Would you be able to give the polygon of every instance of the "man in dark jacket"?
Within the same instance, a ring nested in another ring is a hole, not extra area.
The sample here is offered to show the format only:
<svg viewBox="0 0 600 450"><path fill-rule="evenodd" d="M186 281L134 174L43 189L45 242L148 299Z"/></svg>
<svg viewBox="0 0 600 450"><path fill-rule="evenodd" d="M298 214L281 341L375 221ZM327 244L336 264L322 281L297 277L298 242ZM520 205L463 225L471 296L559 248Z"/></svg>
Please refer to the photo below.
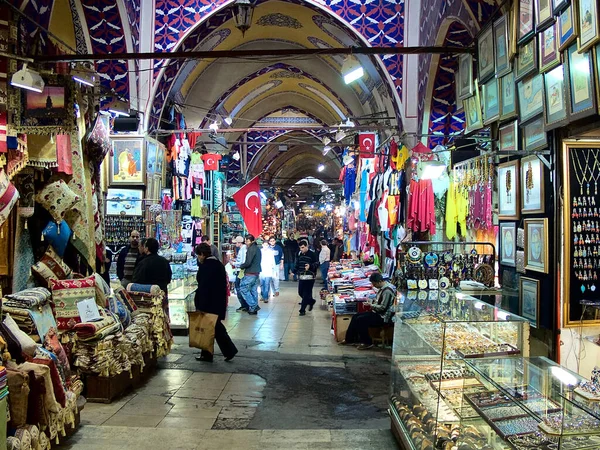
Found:
<svg viewBox="0 0 600 450"><path fill-rule="evenodd" d="M159 244L157 240L149 237L146 241L146 247L148 254L136 265L133 275L132 283L147 284L153 284L158 285L167 295L168 291L168 285L171 281L172 273L169 262L163 257L158 255Z"/></svg>
<svg viewBox="0 0 600 450"><path fill-rule="evenodd" d="M240 284L240 288L242 295L248 306L248 315L256 315L260 308L258 305L258 293L259 277L261 270L261 252L256 243L253 235L250 234L246 236L245 242L247 246L246 258L244 263L240 265L240 268L244 270L244 275Z"/></svg>
<svg viewBox="0 0 600 450"><path fill-rule="evenodd" d="M319 265L319 260L315 252L309 249L307 241L303 240L299 242L300 251L297 257L295 272L300 278L298 288L298 293L302 299L299 315L304 317L307 305L311 312L316 301L312 295L313 288L315 281L315 275Z"/></svg>
<svg viewBox="0 0 600 450"><path fill-rule="evenodd" d="M132 282L133 275L137 260L140 255L139 245L140 243L140 234L138 230L134 230L130 233L129 244L121 249L118 256L116 269L118 278L125 289L129 283Z"/></svg>
<svg viewBox="0 0 600 450"><path fill-rule="evenodd" d="M195 246L195 252L198 260L197 287L194 300L197 311L218 315L219 317L215 325L215 339L226 361L230 361L239 352L229 336L225 327L221 321L225 320L227 305L227 289L228 279L224 266L216 257L212 256L212 249L206 242ZM213 362L213 354L202 349L201 356L197 356L195 360Z"/></svg>
<svg viewBox="0 0 600 450"><path fill-rule="evenodd" d="M294 233L290 230L288 233L287 237L284 241L284 277L285 281L289 281L289 273L295 271L296 260L299 250L298 242L294 237ZM297 277L295 273L294 274L294 281L297 281Z"/></svg>
<svg viewBox="0 0 600 450"><path fill-rule="evenodd" d="M203 235L201 239L201 242L209 245L211 249L211 255L218 259L221 262L221 258L217 246L213 244L211 244L210 239L208 235Z"/></svg>

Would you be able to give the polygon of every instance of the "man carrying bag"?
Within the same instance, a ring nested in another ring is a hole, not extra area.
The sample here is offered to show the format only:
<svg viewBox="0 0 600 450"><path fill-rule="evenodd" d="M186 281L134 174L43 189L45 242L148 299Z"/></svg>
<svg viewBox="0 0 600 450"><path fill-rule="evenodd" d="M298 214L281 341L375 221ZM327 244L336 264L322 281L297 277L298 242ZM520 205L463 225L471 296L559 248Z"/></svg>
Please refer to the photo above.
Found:
<svg viewBox="0 0 600 450"><path fill-rule="evenodd" d="M196 356L196 360L209 362L213 361L215 339L226 361L231 361L238 351L228 334L226 329L221 321L225 319L227 306L227 290L228 278L223 264L211 254L211 248L207 243L197 245L195 251L198 261L197 288L194 301L197 312L190 313L190 346L202 349L201 356Z"/></svg>

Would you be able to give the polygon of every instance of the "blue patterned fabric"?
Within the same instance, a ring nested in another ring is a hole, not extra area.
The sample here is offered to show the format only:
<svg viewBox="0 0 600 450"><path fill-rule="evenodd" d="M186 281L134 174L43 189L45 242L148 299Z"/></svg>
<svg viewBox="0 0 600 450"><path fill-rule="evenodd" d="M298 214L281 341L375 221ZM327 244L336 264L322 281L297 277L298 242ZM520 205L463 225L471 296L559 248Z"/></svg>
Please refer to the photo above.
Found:
<svg viewBox="0 0 600 450"><path fill-rule="evenodd" d="M58 227L54 221L49 222L42 232L45 240L49 242L56 251L58 255L62 258L64 255L67 245L72 234L71 230L67 223L63 220Z"/></svg>

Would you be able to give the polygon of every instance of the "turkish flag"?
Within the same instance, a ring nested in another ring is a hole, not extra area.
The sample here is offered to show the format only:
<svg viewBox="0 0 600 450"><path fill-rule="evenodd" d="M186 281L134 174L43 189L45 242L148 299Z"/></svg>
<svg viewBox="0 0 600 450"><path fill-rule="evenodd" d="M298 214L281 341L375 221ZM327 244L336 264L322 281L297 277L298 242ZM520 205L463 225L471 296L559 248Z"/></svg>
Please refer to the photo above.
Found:
<svg viewBox="0 0 600 450"><path fill-rule="evenodd" d="M371 158L375 156L375 133L369 132L364 133L359 133L359 142L360 158Z"/></svg>
<svg viewBox="0 0 600 450"><path fill-rule="evenodd" d="M232 196L241 214L246 227L250 233L255 237L259 236L262 232L262 208L260 200L260 194L259 177L256 176Z"/></svg>

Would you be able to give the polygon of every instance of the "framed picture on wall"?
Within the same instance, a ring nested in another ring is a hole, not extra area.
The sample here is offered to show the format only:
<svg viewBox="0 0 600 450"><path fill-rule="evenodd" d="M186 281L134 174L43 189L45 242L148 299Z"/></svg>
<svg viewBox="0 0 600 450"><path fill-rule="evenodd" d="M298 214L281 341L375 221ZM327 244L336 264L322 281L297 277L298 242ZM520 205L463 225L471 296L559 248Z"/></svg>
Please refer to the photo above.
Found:
<svg viewBox="0 0 600 450"><path fill-rule="evenodd" d="M519 149L517 147L519 142L518 137L518 120L513 120L515 121L503 125L499 127L499 131L498 135L499 139L499 151L515 151Z"/></svg>
<svg viewBox="0 0 600 450"><path fill-rule="evenodd" d="M555 23L540 33L539 40L539 69L541 73L546 72L560 63L560 56L556 34L558 24Z"/></svg>
<svg viewBox="0 0 600 450"><path fill-rule="evenodd" d="M483 103L482 101L484 125L487 125L493 122L499 118L500 108L500 102L498 88L498 78L492 78L482 86Z"/></svg>
<svg viewBox="0 0 600 450"><path fill-rule="evenodd" d="M572 44L568 49L566 55L569 102L569 109L570 119L574 120L592 115L596 113L596 100L592 73L591 52L585 52L581 53L577 50L576 45Z"/></svg>
<svg viewBox="0 0 600 450"><path fill-rule="evenodd" d="M500 99L500 120L504 120L509 119L517 115L516 83L515 85L514 71L513 73L512 71L499 79Z"/></svg>
<svg viewBox="0 0 600 450"><path fill-rule="evenodd" d="M593 46L593 45L600 40L600 32L598 22L598 7L597 0L578 0L578 7L576 12L577 16L578 30L578 50L581 52L585 51Z"/></svg>
<svg viewBox="0 0 600 450"><path fill-rule="evenodd" d="M500 239L500 264L508 266L515 267L516 265L516 226L515 222L499 223Z"/></svg>
<svg viewBox="0 0 600 450"><path fill-rule="evenodd" d="M519 43L523 42L533 36L534 30L534 7L533 0L518 0L519 6L519 30L518 35Z"/></svg>
<svg viewBox="0 0 600 450"><path fill-rule="evenodd" d="M138 137L134 138L130 137L111 137L113 148L113 154L110 158L109 177L109 185L143 185L145 181L146 166L144 146L144 137Z"/></svg>
<svg viewBox="0 0 600 450"><path fill-rule="evenodd" d="M558 17L558 28L557 30L559 51L562 51L570 45L577 37L576 28L576 23L574 19L575 4L569 6L563 11L562 11Z"/></svg>
<svg viewBox="0 0 600 450"><path fill-rule="evenodd" d="M544 273L548 273L548 218L541 218L539 219L524 219L525 235L525 269Z"/></svg>
<svg viewBox="0 0 600 450"><path fill-rule="evenodd" d="M483 123L480 99L479 95L479 91L477 88L474 95L463 100L463 104L465 112L466 125L465 130L468 133L472 132L479 129L483 128Z"/></svg>
<svg viewBox="0 0 600 450"><path fill-rule="evenodd" d="M520 277L520 287L519 291L520 299L520 315L530 321L531 326L536 327L538 326L538 315L540 300L540 281L535 279L524 277Z"/></svg>
<svg viewBox="0 0 600 450"><path fill-rule="evenodd" d="M526 151L534 151L543 149L548 146L547 137L544 125L544 119L543 115L541 115L522 126L523 148Z"/></svg>
<svg viewBox="0 0 600 450"><path fill-rule="evenodd" d="M518 83L519 113L521 122L525 122L542 113L543 113L543 78L541 74L537 74Z"/></svg>
<svg viewBox="0 0 600 450"><path fill-rule="evenodd" d="M570 0L552 0L553 10L553 15L558 16L563 10L569 6Z"/></svg>
<svg viewBox="0 0 600 450"><path fill-rule="evenodd" d="M481 82L485 82L492 76L495 74L495 62L494 41L493 26L489 26L482 31L477 41L478 45L478 75Z"/></svg>
<svg viewBox="0 0 600 450"><path fill-rule="evenodd" d="M507 15L504 15L493 24L494 39L496 44L495 61L495 71L496 77L500 77L508 73L511 69L509 57L509 49Z"/></svg>
<svg viewBox="0 0 600 450"><path fill-rule="evenodd" d="M519 181L520 177L519 166L519 161L517 160L498 165L498 190L499 202L498 218L501 220L517 220L520 216L520 208ZM513 222L515 229L515 246L516 244L516 226ZM512 255L513 261L515 256L513 251Z"/></svg>
<svg viewBox="0 0 600 450"><path fill-rule="evenodd" d="M544 74L544 107L545 129L550 130L563 125L568 122L566 94L565 94L564 71L563 64Z"/></svg>
<svg viewBox="0 0 600 450"><path fill-rule="evenodd" d="M543 164L538 157L534 155L522 159L520 167L521 173L521 210L523 214L530 214L545 213L545 208L544 202L545 198L543 170L544 168Z"/></svg>
<svg viewBox="0 0 600 450"><path fill-rule="evenodd" d="M472 95L473 93L473 59L471 55L463 54L459 56L459 63L458 82L457 91L458 99L462 100Z"/></svg>
<svg viewBox="0 0 600 450"><path fill-rule="evenodd" d="M155 172L156 174L156 150L158 143L152 139L146 137L146 175L152 177Z"/></svg>
<svg viewBox="0 0 600 450"><path fill-rule="evenodd" d="M554 20L552 0L535 0L536 11L535 14L536 29L538 32L543 29L550 24Z"/></svg>
<svg viewBox="0 0 600 450"><path fill-rule="evenodd" d="M518 81L533 73L537 70L537 52L536 39L533 39L519 48L519 53L516 62L515 78Z"/></svg>
<svg viewBox="0 0 600 450"><path fill-rule="evenodd" d="M142 216L143 192L141 189L134 189L110 188L107 191L106 206L106 215Z"/></svg>

